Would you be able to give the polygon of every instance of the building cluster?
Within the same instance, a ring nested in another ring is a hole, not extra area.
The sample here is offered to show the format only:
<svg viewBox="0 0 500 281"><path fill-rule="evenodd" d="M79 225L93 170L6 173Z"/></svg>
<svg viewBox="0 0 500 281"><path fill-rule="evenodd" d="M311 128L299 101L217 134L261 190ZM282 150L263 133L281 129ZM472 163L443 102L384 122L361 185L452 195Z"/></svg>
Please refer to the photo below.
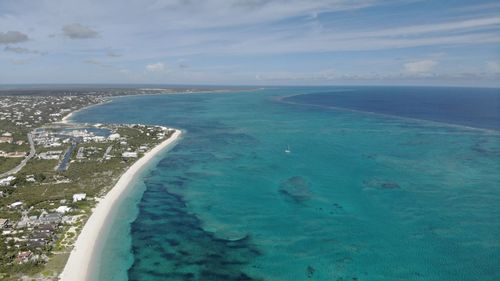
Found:
<svg viewBox="0 0 500 281"><path fill-rule="evenodd" d="M60 121L62 117L66 115L71 111L86 105L102 102L102 98L99 96L84 95L80 96L48 96L26 95L24 96L3 96L0 100L0 121L4 120L12 123L13 125L28 128L33 128L47 123Z"/></svg>
<svg viewBox="0 0 500 281"><path fill-rule="evenodd" d="M5 163L0 178L0 254L6 256L7 266L0 266L0 280L5 275L23 277L26 268L39 268L54 254L60 254L53 250L69 247L78 231L80 224L84 222L89 206L93 206L93 197L87 202L78 203L88 197L85 193L72 194L72 201L69 195L90 185L95 188L85 191L91 194L105 191L109 180L98 178L107 175L113 175L132 161L122 158L135 158L147 151L159 140L164 139L169 133L169 129L164 127L140 125L93 125L97 128L61 122L69 113L86 106L99 103L109 96L118 95L164 92L164 89L151 90L123 89L105 89L97 91L83 90L76 94L55 90L47 90L43 93L29 90L13 93L4 94L0 100L0 157L22 157L26 159L0 159ZM57 195L41 192L34 195L34 187L47 190L59 190ZM111 160L101 167L111 167L108 171L88 161L97 162ZM59 160L57 166L52 170L52 163L38 160ZM77 167L66 173L70 164ZM27 196L37 196L36 200ZM137 129L139 133L129 128Z"/></svg>
<svg viewBox="0 0 500 281"><path fill-rule="evenodd" d="M32 134L35 145L44 147L45 148L51 148L60 147L66 144L75 143L86 143L97 142L97 143L115 140L118 134L112 134L107 137L97 134L86 129L63 130L55 131L40 128L33 131Z"/></svg>
<svg viewBox="0 0 500 281"><path fill-rule="evenodd" d="M59 237L61 227L65 225L71 225L75 223L79 215L66 215L73 209L66 205L66 200L60 200L60 206L56 207L48 212L43 209L39 215L28 215L28 211L22 211L22 218L18 221L14 221L0 217L0 231L8 248L17 249L18 253L15 262L18 263L24 263L41 259L46 260L47 256L34 253L41 253L49 247L52 247ZM73 194L73 204L86 199L86 193ZM16 202L8 206L14 208L22 206L23 202Z"/></svg>

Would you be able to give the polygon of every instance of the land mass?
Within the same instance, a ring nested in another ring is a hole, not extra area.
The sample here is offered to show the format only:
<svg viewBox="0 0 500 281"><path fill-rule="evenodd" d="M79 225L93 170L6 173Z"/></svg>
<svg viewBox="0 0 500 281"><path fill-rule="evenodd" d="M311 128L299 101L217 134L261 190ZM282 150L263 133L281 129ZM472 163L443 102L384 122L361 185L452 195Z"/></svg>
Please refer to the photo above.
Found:
<svg viewBox="0 0 500 281"><path fill-rule="evenodd" d="M91 261L96 249L96 238L106 221L108 212L115 206L131 180L149 160L178 139L181 131L156 125L130 124L81 124L69 122L72 113L86 107L99 104L117 96L165 93L166 89L122 89L81 90L77 93L70 90L54 90L54 95L48 90L12 91L10 95L4 90L0 95L0 191L0 280L57 280L70 257L63 275L63 280L85 280L85 271L91 267ZM205 92L204 89L178 89L170 93L182 93Z"/></svg>
<svg viewBox="0 0 500 281"><path fill-rule="evenodd" d="M142 158L137 161L123 174L115 185L97 205L94 211L86 223L75 244L68 261L61 276L61 280L75 281L82 280L89 280L89 276L92 270L93 261L99 249L99 241L103 238L101 235L103 228L108 224L109 214L114 206L115 206L129 186L132 181L146 164L162 151L173 144L181 135L181 130L176 130L171 136L146 153Z"/></svg>

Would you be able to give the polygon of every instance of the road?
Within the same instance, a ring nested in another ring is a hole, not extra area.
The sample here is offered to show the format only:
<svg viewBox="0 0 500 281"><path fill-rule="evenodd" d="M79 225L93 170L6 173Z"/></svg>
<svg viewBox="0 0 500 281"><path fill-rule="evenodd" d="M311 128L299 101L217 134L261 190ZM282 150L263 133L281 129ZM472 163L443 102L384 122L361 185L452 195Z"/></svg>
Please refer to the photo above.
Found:
<svg viewBox="0 0 500 281"><path fill-rule="evenodd" d="M30 146L30 153L23 159L21 163L12 169L8 171L1 174L0 173L0 178L15 174L21 170L26 164L29 160L35 156L36 152L34 143L32 137L31 133L28 133L27 135Z"/></svg>

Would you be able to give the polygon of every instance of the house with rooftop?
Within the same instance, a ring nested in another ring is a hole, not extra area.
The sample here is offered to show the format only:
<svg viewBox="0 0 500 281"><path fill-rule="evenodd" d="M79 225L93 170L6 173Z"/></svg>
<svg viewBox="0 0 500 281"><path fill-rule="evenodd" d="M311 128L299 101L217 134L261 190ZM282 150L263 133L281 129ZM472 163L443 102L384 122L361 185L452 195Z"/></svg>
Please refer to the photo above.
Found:
<svg viewBox="0 0 500 281"><path fill-rule="evenodd" d="M30 251L20 251L16 257L15 261L18 263L24 263L28 262L32 255L32 252Z"/></svg>
<svg viewBox="0 0 500 281"><path fill-rule="evenodd" d="M77 202L85 199L86 197L86 193L77 193L79 194L74 194L73 197L73 202Z"/></svg>
<svg viewBox="0 0 500 281"><path fill-rule="evenodd" d="M13 137L4 136L0 136L0 143L9 143L9 144L13 142Z"/></svg>
<svg viewBox="0 0 500 281"><path fill-rule="evenodd" d="M61 214L57 213L50 213L46 214L42 214L38 219L38 222L41 224L54 224L56 225L60 223L62 219L62 218Z"/></svg>
<svg viewBox="0 0 500 281"><path fill-rule="evenodd" d="M17 178L13 176L8 176L8 177L0 179L0 186L9 186L11 183L13 181Z"/></svg>
<svg viewBox="0 0 500 281"><path fill-rule="evenodd" d="M72 209L70 207L66 206L61 206L59 207L55 210L57 213L64 214L67 212L68 212Z"/></svg>
<svg viewBox="0 0 500 281"><path fill-rule="evenodd" d="M38 232L53 233L55 230L57 228L53 225L49 224L41 224L43 225L39 225L36 229Z"/></svg>
<svg viewBox="0 0 500 281"><path fill-rule="evenodd" d="M123 152L122 155L123 158L137 158L138 156L137 152L125 151L127 152Z"/></svg>
<svg viewBox="0 0 500 281"><path fill-rule="evenodd" d="M116 133L112 133L114 134L110 134L108 137L108 140L113 141L120 139L120 134Z"/></svg>
<svg viewBox="0 0 500 281"><path fill-rule="evenodd" d="M18 202L15 202L9 205L10 208L16 208L22 205L23 203L20 201L16 201Z"/></svg>
<svg viewBox="0 0 500 281"><path fill-rule="evenodd" d="M47 243L50 239L51 237L51 233L45 232L34 231L30 236L28 240L30 241L39 242L43 242Z"/></svg>
<svg viewBox="0 0 500 281"><path fill-rule="evenodd" d="M55 160L59 159L59 158L63 152L62 150L55 150L53 151L47 151L39 154L38 157L39 158L45 160Z"/></svg>

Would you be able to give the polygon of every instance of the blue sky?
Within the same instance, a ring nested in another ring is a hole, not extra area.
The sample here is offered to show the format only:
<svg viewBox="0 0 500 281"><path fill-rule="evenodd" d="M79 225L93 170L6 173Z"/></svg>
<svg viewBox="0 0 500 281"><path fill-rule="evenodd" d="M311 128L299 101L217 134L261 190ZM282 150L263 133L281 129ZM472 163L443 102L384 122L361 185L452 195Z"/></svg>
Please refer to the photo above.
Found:
<svg viewBox="0 0 500 281"><path fill-rule="evenodd" d="M0 84L37 83L143 83L188 84L283 85L338 85L349 84L372 85L441 85L500 86L500 1L408 1L302 0L210 0L200 1L178 0L0 0Z"/></svg>

